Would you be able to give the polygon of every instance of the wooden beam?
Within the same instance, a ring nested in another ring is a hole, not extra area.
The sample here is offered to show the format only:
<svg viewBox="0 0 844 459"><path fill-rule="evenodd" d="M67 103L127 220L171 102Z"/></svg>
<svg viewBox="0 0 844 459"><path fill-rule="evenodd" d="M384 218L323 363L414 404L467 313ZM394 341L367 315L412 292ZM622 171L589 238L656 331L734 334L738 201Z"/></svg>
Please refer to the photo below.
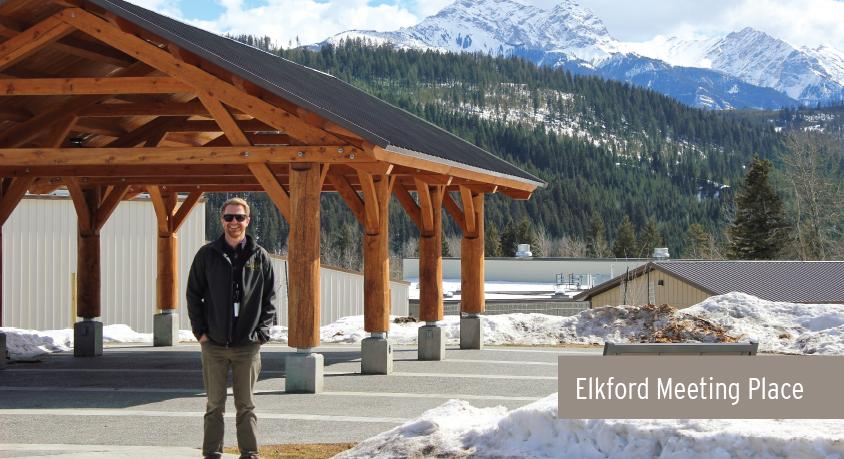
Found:
<svg viewBox="0 0 844 459"><path fill-rule="evenodd" d="M420 208L403 184L397 182L394 186L394 193L400 204L414 223L420 230L423 227Z"/></svg>
<svg viewBox="0 0 844 459"><path fill-rule="evenodd" d="M464 231L473 234L475 233L476 225L476 219L472 191L466 187L462 186L459 189L462 203L463 215L465 219L465 227Z"/></svg>
<svg viewBox="0 0 844 459"><path fill-rule="evenodd" d="M6 130L0 134L0 147L15 147L23 145L42 134L44 129L56 122L68 116L75 115L80 111L109 97L107 96L82 96L60 104L40 112L27 121ZM113 72L110 76L116 77L121 76L132 76L149 73L149 67L144 64L136 64L130 67Z"/></svg>
<svg viewBox="0 0 844 459"><path fill-rule="evenodd" d="M48 78L4 79L0 80L0 96L42 96L67 95L163 94L193 92L194 88L172 77L95 77L93 78Z"/></svg>
<svg viewBox="0 0 844 459"><path fill-rule="evenodd" d="M20 201L34 181L36 177L31 176L27 177L20 177L12 179L9 186L2 195L2 199L0 199L0 228L5 223Z"/></svg>
<svg viewBox="0 0 844 459"><path fill-rule="evenodd" d="M249 162L298 163L308 160L335 163L363 162L367 160L351 160L344 154L336 154L337 146L266 146L264 147L173 147L139 148L14 148L0 149L0 166L47 166L62 165L66 166L103 165L115 165L196 164L244 164ZM342 146L347 151L354 148L349 146Z"/></svg>
<svg viewBox="0 0 844 459"><path fill-rule="evenodd" d="M431 231L420 231L419 246L419 313L421 321L438 321L443 319L442 270L442 215L441 206L444 192L442 186L432 186L430 192L430 203L433 220Z"/></svg>
<svg viewBox="0 0 844 459"><path fill-rule="evenodd" d="M0 70L4 69L73 31L73 27L63 22L58 15L54 15L47 18L7 40L0 44Z"/></svg>
<svg viewBox="0 0 844 459"><path fill-rule="evenodd" d="M187 118L177 119L163 117L161 118L155 118L147 122L124 135L107 144L106 148L116 148L135 147L142 143L154 140L157 146L158 141L166 135L168 126L179 121Z"/></svg>
<svg viewBox="0 0 844 459"><path fill-rule="evenodd" d="M157 222L158 231L159 235L169 233L170 223L170 213L168 212L166 203L159 187L155 186L148 186L146 188L155 211Z"/></svg>
<svg viewBox="0 0 844 459"><path fill-rule="evenodd" d="M484 194L475 193L471 198L472 202L472 212L477 223L474 233L464 233L461 244L461 312L478 314L485 311L484 283L485 277L484 249L485 243L484 212ZM464 206L464 213L467 213L467 207Z"/></svg>
<svg viewBox="0 0 844 459"><path fill-rule="evenodd" d="M248 166L270 198L272 199L274 203L288 223L292 225L291 202L290 197L278 181L266 163L249 163Z"/></svg>
<svg viewBox="0 0 844 459"><path fill-rule="evenodd" d="M365 203L351 185L346 177L338 173L330 173L327 178L334 187L357 219L361 226L365 225Z"/></svg>
<svg viewBox="0 0 844 459"><path fill-rule="evenodd" d="M89 209L89 205L86 200L85 194L75 177L64 177L63 180L68 190L75 208L77 216L79 231L86 233L95 233L92 213Z"/></svg>
<svg viewBox="0 0 844 459"><path fill-rule="evenodd" d="M125 195L127 194L129 186L125 184L114 186L108 194L107 194L102 203L97 210L94 220L94 227L97 231L101 230Z"/></svg>
<svg viewBox="0 0 844 459"><path fill-rule="evenodd" d="M187 103L163 102L133 103L101 103L90 107L80 112L77 116L84 117L116 117L139 116L210 116L209 110L199 101L185 102Z"/></svg>
<svg viewBox="0 0 844 459"><path fill-rule="evenodd" d="M432 205L432 199L429 186L427 183L420 180L415 180L417 195L419 199L419 207L421 211L421 219L422 225L420 228L421 233L429 233L434 231L434 211Z"/></svg>
<svg viewBox="0 0 844 459"><path fill-rule="evenodd" d="M56 148L61 147L71 131L77 120L76 116L69 116L55 123L52 127L48 129L46 134L41 138L45 139L41 142L45 147Z"/></svg>
<svg viewBox="0 0 844 459"><path fill-rule="evenodd" d="M467 232L467 228L464 213L452 198L449 193L445 192L443 199L443 205L446 210L464 234Z"/></svg>
<svg viewBox="0 0 844 459"><path fill-rule="evenodd" d="M366 201L366 212L373 210L378 210L378 226L374 228L367 228L364 238L364 312L365 332L385 332L389 330L391 304L389 278L389 205L391 178L382 175L377 182L373 182L374 194L373 199ZM374 203L374 209L370 208L370 203Z"/></svg>
<svg viewBox="0 0 844 459"><path fill-rule="evenodd" d="M378 147L373 147L373 154L375 159L400 166L435 174L451 176L472 181L478 183L499 186L527 192L528 197L541 183L515 177L503 175L489 171L462 168L456 165L447 164L431 159L425 159L391 151ZM524 199L525 194L514 193L516 199Z"/></svg>
<svg viewBox="0 0 844 459"><path fill-rule="evenodd" d="M229 141L234 146L246 146L251 145L250 141L238 125L227 108L216 98L207 94L200 93L199 98L220 127Z"/></svg>
<svg viewBox="0 0 844 459"><path fill-rule="evenodd" d="M110 23L84 10L70 8L61 12L64 20L83 32L108 44L156 68L193 86L197 92L217 97L221 102L251 115L309 144L322 144L341 143L340 139L332 134L310 125L289 113L241 90L233 85L218 78L193 65L187 63L141 38L121 30Z"/></svg>
<svg viewBox="0 0 844 459"><path fill-rule="evenodd" d="M378 199L374 180L373 176L365 172L358 171L358 175L363 193L365 206L364 219L364 227L366 234L377 234L380 227L380 222Z"/></svg>
<svg viewBox="0 0 844 459"><path fill-rule="evenodd" d="M171 228L173 232L177 232L186 219L197 202L199 201L203 194L201 191L190 192L187 197L181 204L178 209L178 210L171 220Z"/></svg>
<svg viewBox="0 0 844 459"><path fill-rule="evenodd" d="M288 248L289 283L295 288L288 289L288 309L289 325L288 346L296 348L312 348L318 346L320 342L319 328L320 324L320 192L318 183L320 172L317 164L298 164L291 168L291 207L289 220L290 228Z"/></svg>

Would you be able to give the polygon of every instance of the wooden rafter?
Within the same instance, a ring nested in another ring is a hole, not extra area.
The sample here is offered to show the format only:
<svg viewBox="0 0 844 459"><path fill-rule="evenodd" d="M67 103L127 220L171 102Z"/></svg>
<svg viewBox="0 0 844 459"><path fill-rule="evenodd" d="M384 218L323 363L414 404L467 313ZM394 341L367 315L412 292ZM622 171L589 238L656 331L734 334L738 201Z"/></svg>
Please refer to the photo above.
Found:
<svg viewBox="0 0 844 459"><path fill-rule="evenodd" d="M58 14L47 18L12 37L0 44L0 70L4 69L73 31L73 27L62 21Z"/></svg>
<svg viewBox="0 0 844 459"><path fill-rule="evenodd" d="M199 100L182 103L170 102L121 103L103 103L92 106L80 112L77 116L84 117L115 117L138 116L211 116L208 110ZM234 111L234 114L239 115L241 111Z"/></svg>
<svg viewBox="0 0 844 459"><path fill-rule="evenodd" d="M96 95L113 94L167 94L193 91L192 87L172 77L156 77L111 77L79 78L46 78L6 79L0 80L0 95L9 96Z"/></svg>
<svg viewBox="0 0 844 459"><path fill-rule="evenodd" d="M118 148L135 147L141 143L146 142L152 139L156 139L156 146L160 140L169 131L168 127L187 118L175 118L162 117L160 118L155 118L140 126L123 136L109 143L105 148Z"/></svg>
<svg viewBox="0 0 844 459"><path fill-rule="evenodd" d="M219 127L223 130L224 134L233 146L246 146L251 145L250 141L240 128L230 112L217 98L207 94L200 93L199 98L208 111L215 120Z"/></svg>
<svg viewBox="0 0 844 459"><path fill-rule="evenodd" d="M309 144L321 144L340 143L340 139L332 134L307 124L291 114L258 98L240 90L231 84L179 59L171 54L144 40L122 30L110 23L84 10L70 7L61 13L64 20L81 31L143 61L165 73L195 87L197 92L217 97L221 102L251 115Z"/></svg>
<svg viewBox="0 0 844 459"><path fill-rule="evenodd" d="M44 129L68 116L75 115L80 111L100 102L109 96L84 96L64 102L41 112L24 122L0 133L0 146L6 146L15 147L23 145L42 134ZM114 77L131 76L150 73L149 67L144 64L136 64L126 68L113 72L110 76Z"/></svg>

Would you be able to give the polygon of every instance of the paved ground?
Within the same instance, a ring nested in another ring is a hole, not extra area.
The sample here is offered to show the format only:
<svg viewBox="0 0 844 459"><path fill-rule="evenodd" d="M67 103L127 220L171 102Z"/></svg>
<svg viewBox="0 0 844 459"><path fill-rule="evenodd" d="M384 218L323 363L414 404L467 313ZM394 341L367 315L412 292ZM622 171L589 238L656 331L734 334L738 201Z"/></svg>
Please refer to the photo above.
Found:
<svg viewBox="0 0 844 459"><path fill-rule="evenodd" d="M101 358L76 358L68 354L52 354L39 363L17 363L0 370L0 457L33 457L44 456L68 458L123 456L128 457L158 457L157 451L169 457L196 457L201 439L201 419L204 409L199 346L186 344L166 349L136 346L107 347ZM263 369L256 393L261 444L359 441L403 423L451 398L466 399L476 406L519 407L556 391L556 356L561 353L600 353L600 349L492 347L479 351L448 349L445 362L417 362L415 348L399 347L394 352L394 374L387 376L361 376L359 345L318 347L325 358L325 392L317 395L285 394L284 390L284 359L293 349L277 344L262 347ZM235 446L232 397L228 398L226 444Z"/></svg>

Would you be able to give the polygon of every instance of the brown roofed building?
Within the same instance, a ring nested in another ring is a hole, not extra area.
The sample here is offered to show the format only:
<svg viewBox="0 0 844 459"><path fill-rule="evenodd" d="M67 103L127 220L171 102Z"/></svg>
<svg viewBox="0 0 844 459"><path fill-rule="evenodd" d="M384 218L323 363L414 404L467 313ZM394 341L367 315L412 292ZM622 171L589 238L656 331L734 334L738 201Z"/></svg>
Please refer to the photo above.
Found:
<svg viewBox="0 0 844 459"><path fill-rule="evenodd" d="M711 296L735 292L742 292L767 300L800 303L844 303L844 261L718 261L673 260L651 262L597 286L575 297L579 301L591 301L593 307L627 304L667 304L680 308L691 306Z"/></svg>

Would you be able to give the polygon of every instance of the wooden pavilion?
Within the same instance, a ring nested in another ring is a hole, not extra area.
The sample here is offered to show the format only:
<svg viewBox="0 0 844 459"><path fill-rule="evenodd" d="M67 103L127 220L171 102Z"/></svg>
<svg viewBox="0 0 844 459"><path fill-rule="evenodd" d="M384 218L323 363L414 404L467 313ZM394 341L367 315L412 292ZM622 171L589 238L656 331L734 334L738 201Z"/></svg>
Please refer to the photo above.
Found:
<svg viewBox="0 0 844 459"><path fill-rule="evenodd" d="M462 230L462 311L469 314L483 313L484 196L496 192L518 199L528 199L541 180L459 138L330 76L119 0L10 0L0 3L0 197L0 223L5 222L25 193L42 194L66 187L73 200L78 218L78 317L75 351L78 356L102 353L100 314L100 263L99 232L119 203L146 192L153 202L158 224L158 263L157 308L164 322L177 309L176 249L178 228L204 192L266 191L290 226L289 243L289 345L308 354L319 342L320 192L338 192L365 230L365 330L381 341L389 330L388 203L393 194L420 231L420 316L430 327L443 318L440 253L443 207ZM390 372L383 356L364 355L363 372ZM172 333L156 331L156 345L172 345ZM319 381L297 389L318 392ZM420 346L420 358L442 358L441 353L423 354ZM188 197L177 206L178 193Z"/></svg>

